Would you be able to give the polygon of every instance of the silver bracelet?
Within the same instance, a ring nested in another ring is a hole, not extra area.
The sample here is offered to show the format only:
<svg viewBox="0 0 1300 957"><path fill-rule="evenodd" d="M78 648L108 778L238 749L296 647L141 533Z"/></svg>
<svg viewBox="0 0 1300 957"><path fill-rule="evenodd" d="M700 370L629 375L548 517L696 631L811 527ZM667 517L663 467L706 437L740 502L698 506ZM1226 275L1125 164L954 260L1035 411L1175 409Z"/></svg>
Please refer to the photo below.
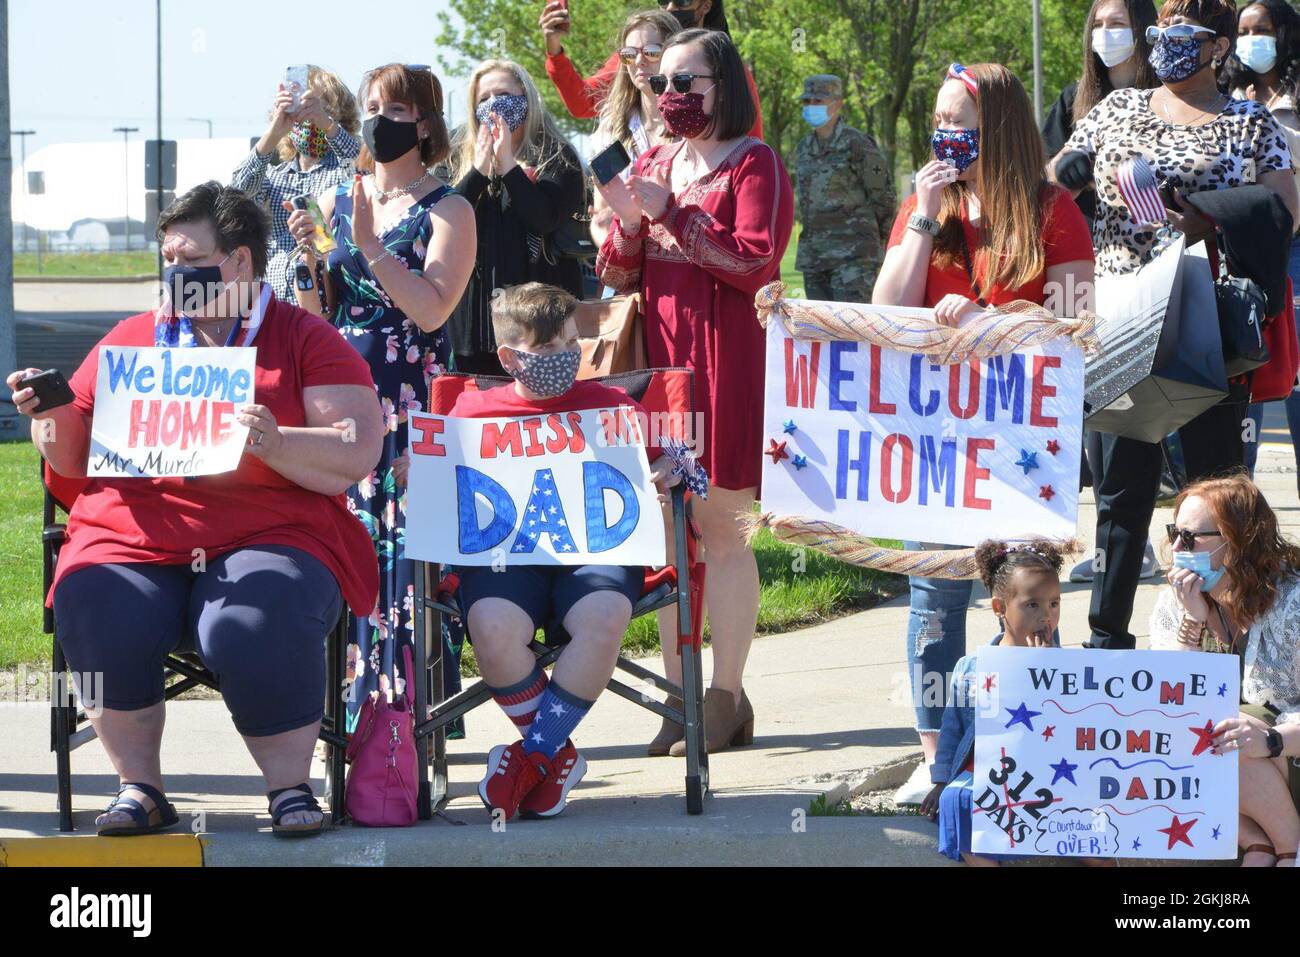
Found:
<svg viewBox="0 0 1300 957"><path fill-rule="evenodd" d="M391 253L386 248L381 254L373 258L367 260L368 267L373 271L376 264L386 259L391 257Z"/></svg>

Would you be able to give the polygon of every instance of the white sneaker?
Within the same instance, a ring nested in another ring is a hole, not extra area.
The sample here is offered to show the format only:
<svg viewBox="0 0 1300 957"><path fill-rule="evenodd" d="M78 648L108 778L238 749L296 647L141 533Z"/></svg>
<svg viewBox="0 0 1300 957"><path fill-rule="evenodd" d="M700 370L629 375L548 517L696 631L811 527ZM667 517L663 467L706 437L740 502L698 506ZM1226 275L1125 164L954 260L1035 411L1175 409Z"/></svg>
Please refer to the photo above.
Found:
<svg viewBox="0 0 1300 957"><path fill-rule="evenodd" d="M1140 578L1145 579L1153 578L1161 572L1153 547L1148 539L1143 555Z"/></svg>
<svg viewBox="0 0 1300 957"><path fill-rule="evenodd" d="M897 791L894 796L894 804L903 805L910 804L919 805L934 787L930 774L931 765L922 760L914 770L909 778Z"/></svg>
<svg viewBox="0 0 1300 957"><path fill-rule="evenodd" d="M1073 583L1085 583L1093 581L1094 575L1094 559L1088 558L1078 563L1069 573L1069 581Z"/></svg>

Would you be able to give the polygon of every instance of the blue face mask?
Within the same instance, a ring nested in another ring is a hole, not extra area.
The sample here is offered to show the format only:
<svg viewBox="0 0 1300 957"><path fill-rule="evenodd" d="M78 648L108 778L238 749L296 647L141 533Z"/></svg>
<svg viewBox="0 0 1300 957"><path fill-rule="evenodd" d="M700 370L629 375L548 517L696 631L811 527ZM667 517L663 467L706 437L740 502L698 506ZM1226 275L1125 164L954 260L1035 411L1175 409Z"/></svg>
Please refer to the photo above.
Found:
<svg viewBox="0 0 1300 957"><path fill-rule="evenodd" d="M811 126L815 128L820 128L830 120L828 107L824 104L809 104L803 106L803 119Z"/></svg>
<svg viewBox="0 0 1300 957"><path fill-rule="evenodd" d="M1241 63L1248 69L1257 74L1266 74L1277 65L1277 42L1274 36L1240 36L1236 42L1236 54Z"/></svg>
<svg viewBox="0 0 1300 957"><path fill-rule="evenodd" d="M525 95L500 94L478 103L475 112L479 125L485 125L488 121L489 114L496 114L504 119L510 132L518 130L526 121L528 110L528 101Z"/></svg>
<svg viewBox="0 0 1300 957"><path fill-rule="evenodd" d="M1212 551L1208 552L1175 551L1173 555L1174 566L1191 570L1203 579L1202 592L1208 592L1218 585L1226 571L1225 567L1212 568L1211 559L1213 554L1225 546L1222 545Z"/></svg>
<svg viewBox="0 0 1300 957"><path fill-rule="evenodd" d="M955 129L953 130L934 130L931 141L933 153L937 160L949 162L962 174L979 158L979 129Z"/></svg>
<svg viewBox="0 0 1300 957"><path fill-rule="evenodd" d="M1161 35L1153 46L1149 61L1158 79L1165 83L1185 81L1210 64L1212 60L1200 61L1202 40L1196 37L1185 39L1174 39Z"/></svg>

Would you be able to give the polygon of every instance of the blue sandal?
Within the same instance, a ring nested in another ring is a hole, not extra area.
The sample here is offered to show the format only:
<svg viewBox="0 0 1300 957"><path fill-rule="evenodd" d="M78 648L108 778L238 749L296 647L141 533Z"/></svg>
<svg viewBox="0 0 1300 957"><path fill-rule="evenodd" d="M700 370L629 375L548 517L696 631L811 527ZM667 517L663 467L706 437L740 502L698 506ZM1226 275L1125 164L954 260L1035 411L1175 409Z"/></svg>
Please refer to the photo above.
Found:
<svg viewBox="0 0 1300 957"><path fill-rule="evenodd" d="M130 782L121 785L117 795L106 808L104 813L123 812L130 816L132 824L112 823L102 825L97 828L97 836L126 836L152 833L164 830L176 824L180 819L174 807L159 790L145 783ZM136 799L122 796L123 792L129 789L135 789L145 794L155 806L148 810Z"/></svg>
<svg viewBox="0 0 1300 957"><path fill-rule="evenodd" d="M319 835L325 828L324 812L313 794L310 783L304 783L296 786L274 790L268 793L268 811L272 817L272 831L276 837L295 838ZM321 820L313 824L299 824L289 825L281 824L282 818L290 813L312 811L321 813ZM280 795L291 791L302 792L297 795L286 798L276 806L275 801Z"/></svg>

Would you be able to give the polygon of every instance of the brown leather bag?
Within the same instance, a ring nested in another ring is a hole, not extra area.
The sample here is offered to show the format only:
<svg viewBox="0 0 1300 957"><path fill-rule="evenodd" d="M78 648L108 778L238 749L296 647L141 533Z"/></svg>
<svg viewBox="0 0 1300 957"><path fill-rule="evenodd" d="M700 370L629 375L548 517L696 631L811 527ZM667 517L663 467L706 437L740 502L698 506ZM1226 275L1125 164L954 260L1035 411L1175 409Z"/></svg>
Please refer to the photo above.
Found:
<svg viewBox="0 0 1300 957"><path fill-rule="evenodd" d="M647 363L639 293L600 300L588 300L580 303L575 316L579 333L582 357L577 379L584 380L647 368Z"/></svg>

